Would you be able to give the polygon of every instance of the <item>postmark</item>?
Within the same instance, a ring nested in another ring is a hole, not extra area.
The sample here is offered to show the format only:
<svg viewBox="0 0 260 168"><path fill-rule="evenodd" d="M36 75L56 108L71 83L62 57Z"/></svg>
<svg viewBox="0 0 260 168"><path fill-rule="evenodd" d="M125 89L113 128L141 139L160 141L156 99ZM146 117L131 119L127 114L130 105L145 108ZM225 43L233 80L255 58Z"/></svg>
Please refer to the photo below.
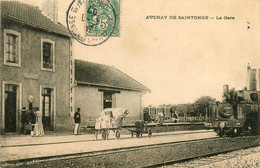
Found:
<svg viewBox="0 0 260 168"><path fill-rule="evenodd" d="M79 42L85 45L92 46L100 45L106 41L111 37L119 37L120 13L120 4L119 0L74 0L71 4L67 12L67 26L73 38L74 38Z"/></svg>

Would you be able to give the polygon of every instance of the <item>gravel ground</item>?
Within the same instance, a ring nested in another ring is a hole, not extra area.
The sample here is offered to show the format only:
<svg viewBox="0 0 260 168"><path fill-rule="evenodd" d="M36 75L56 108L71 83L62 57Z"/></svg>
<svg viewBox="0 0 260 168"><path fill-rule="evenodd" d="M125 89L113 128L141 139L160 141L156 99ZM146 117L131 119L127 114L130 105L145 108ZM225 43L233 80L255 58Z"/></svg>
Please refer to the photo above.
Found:
<svg viewBox="0 0 260 168"><path fill-rule="evenodd" d="M257 147L253 148L245 149L218 155L204 158L200 158L198 159L185 162L171 165L163 166L161 168L189 167L210 168L259 168L260 166L260 147Z"/></svg>

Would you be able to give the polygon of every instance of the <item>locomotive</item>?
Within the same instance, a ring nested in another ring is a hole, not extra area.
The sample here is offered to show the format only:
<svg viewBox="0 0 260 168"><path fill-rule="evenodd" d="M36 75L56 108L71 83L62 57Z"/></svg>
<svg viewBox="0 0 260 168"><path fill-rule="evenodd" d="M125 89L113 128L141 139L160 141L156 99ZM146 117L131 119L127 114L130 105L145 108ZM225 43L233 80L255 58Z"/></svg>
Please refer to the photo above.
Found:
<svg viewBox="0 0 260 168"><path fill-rule="evenodd" d="M223 86L223 102L217 102L210 104L209 111L209 119L204 124L208 129L212 129L221 137L224 135L230 136L241 135L250 135L259 134L260 130L260 92L256 90L256 70L254 69L249 72L249 91L246 87L242 90L235 91L235 89L229 89L228 85ZM259 81L260 79L260 72L259 74Z"/></svg>

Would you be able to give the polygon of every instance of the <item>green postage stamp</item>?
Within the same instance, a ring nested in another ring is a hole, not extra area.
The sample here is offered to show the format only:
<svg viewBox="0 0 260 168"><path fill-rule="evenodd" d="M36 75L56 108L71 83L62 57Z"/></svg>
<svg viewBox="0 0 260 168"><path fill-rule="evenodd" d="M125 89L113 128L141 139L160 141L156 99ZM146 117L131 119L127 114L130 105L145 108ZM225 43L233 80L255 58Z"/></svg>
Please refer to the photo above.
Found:
<svg viewBox="0 0 260 168"><path fill-rule="evenodd" d="M67 12L67 25L70 32L73 37L78 41L83 44L92 46L99 45L105 42L111 37L119 37L120 33L120 0L74 0L71 4Z"/></svg>

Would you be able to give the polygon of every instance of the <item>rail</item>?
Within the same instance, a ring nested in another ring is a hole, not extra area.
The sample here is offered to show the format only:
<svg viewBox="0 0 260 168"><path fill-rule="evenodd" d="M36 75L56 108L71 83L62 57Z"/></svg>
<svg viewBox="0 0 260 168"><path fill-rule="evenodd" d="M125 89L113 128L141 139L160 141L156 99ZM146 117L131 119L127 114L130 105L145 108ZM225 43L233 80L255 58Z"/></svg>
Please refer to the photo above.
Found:
<svg viewBox="0 0 260 168"><path fill-rule="evenodd" d="M19 163L20 167L21 166L39 167L37 168L45 167L53 167L53 165L59 165L59 167L67 167L72 165L75 167L143 167L161 165L174 162L178 162L183 160L207 156L214 155L221 153L237 150L250 147L259 146L259 136L250 137L225 138L213 138L203 139L184 141L163 143L157 144L136 146L113 149L93 152L81 153L70 155L51 157L38 158L37 161L35 159L31 160L22 160L10 162L1 163L1 167L9 167L15 164Z"/></svg>

